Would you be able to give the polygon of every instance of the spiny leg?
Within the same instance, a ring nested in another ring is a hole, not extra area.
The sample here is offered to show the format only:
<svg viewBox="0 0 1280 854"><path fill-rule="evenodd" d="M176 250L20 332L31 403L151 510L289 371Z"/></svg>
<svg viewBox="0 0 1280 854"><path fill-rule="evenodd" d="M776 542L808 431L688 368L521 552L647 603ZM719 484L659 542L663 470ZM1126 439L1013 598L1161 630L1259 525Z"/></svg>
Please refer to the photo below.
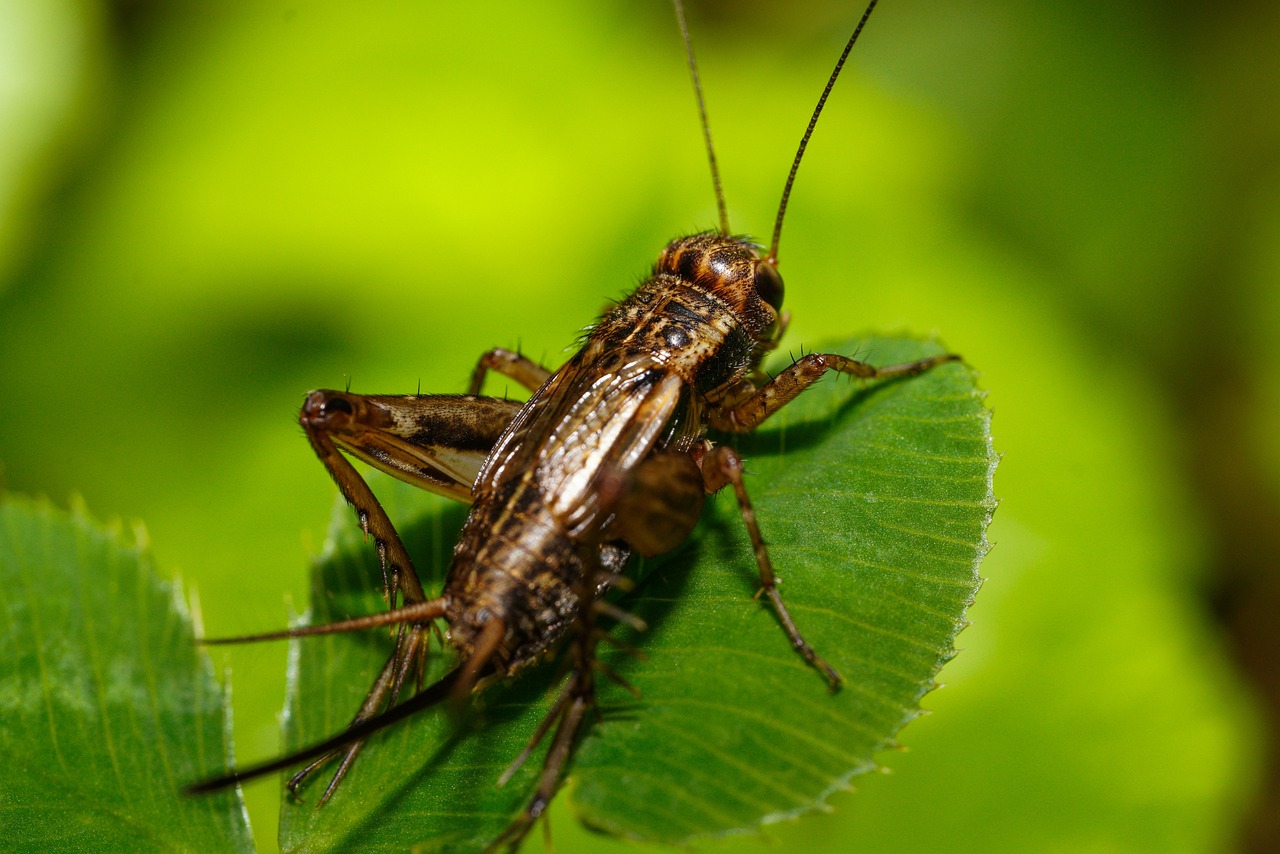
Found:
<svg viewBox="0 0 1280 854"><path fill-rule="evenodd" d="M831 369L864 379L886 379L915 376L940 364L961 359L957 354L942 354L896 365L878 367L837 354L810 353L801 357L762 386L736 400L708 411L708 423L715 429L733 432L749 432L796 397Z"/></svg>
<svg viewBox="0 0 1280 854"><path fill-rule="evenodd" d="M249 637L207 640L202 643L220 643L300 637L353 630L397 623L407 626L398 639L396 647L372 685L358 713L345 730L331 738L258 765L236 769L226 774L191 785L186 790L191 793L204 793L218 790L294 766L300 761L315 760L291 779L288 785L294 793L311 774L332 759L342 756L343 760L321 799L321 805L332 795L369 735L417 711L439 703L457 682L457 667L416 696L397 706L396 701L406 679L425 655L428 633L434 625L434 620L444 614L447 602L442 598L370 616L314 626L304 626L279 632Z"/></svg>
<svg viewBox="0 0 1280 854"><path fill-rule="evenodd" d="M310 776L335 758L342 756L342 761L318 803L322 805L327 802L349 769L364 743L361 739L319 757L291 776L286 785L291 793L297 797L298 791ZM380 709L393 682L398 668L398 656L393 654L387 661L375 680L359 710L347 729L371 718Z"/></svg>
<svg viewBox="0 0 1280 854"><path fill-rule="evenodd" d="M493 348L481 356L473 373L469 389L470 395L479 395L488 372L493 371L511 379L530 391L535 391L551 376L551 371L519 353L502 348Z"/></svg>
<svg viewBox="0 0 1280 854"><path fill-rule="evenodd" d="M391 607L395 608L397 592L403 591L405 603L415 603L425 600L425 594L411 560L393 524L365 481L338 449L334 435L350 428L358 413L347 395L338 396L318 391L309 394L300 413L299 421L318 457L338 487L345 500L353 507L365 536L373 536L379 557L385 594Z"/></svg>
<svg viewBox="0 0 1280 854"><path fill-rule="evenodd" d="M501 399L455 395L360 395L330 390L316 390L308 395L298 419L319 458L355 512L364 532L375 539L383 574L384 588L392 608L403 583L406 604L426 600L411 560L392 524L368 485L343 454L351 455L405 482L459 501L470 502L472 485L487 454L518 412L519 404Z"/></svg>
<svg viewBox="0 0 1280 854"><path fill-rule="evenodd" d="M526 745L498 779L498 786L505 786L541 743L552 726L556 724L573 698L576 686L574 680L567 680L551 709L546 713ZM647 625L643 620L602 600L595 600L594 609L597 614L609 617L626 624L639 631L647 631ZM597 629L595 635L596 641L604 641L637 660L648 660L643 652L617 639L602 629ZM638 699L640 695L639 691L597 657L592 662L593 666ZM561 669L559 678L565 677L565 669Z"/></svg>
<svg viewBox="0 0 1280 854"><path fill-rule="evenodd" d="M190 785L184 790L189 794L202 794L224 789L283 770L307 760L338 755L354 742L363 741L375 733L442 703L447 700L457 682L458 672L455 668L414 696L358 724L353 725L332 737L258 765L234 770L227 774Z"/></svg>
<svg viewBox="0 0 1280 854"><path fill-rule="evenodd" d="M420 688L429 634L434 620L444 614L444 599L427 601L411 559L391 521L369 487L342 452L349 453L402 480L456 499L469 500L472 485L483 459L519 409L518 404L491 398L444 395L366 396L323 390L309 393L299 419L316 453L356 513L363 531L375 540L390 612L335 624L271 633L260 638L293 637L381 625L398 624L393 651L346 731L354 735L324 754L292 777L287 786L294 792L320 767L340 756L341 760L319 803L328 801L356 758L365 740L354 733L394 706L409 675L414 674ZM407 607L395 608L401 596Z"/></svg>
<svg viewBox="0 0 1280 854"><path fill-rule="evenodd" d="M357 713L348 725L348 731L374 718L383 710L394 706L408 674L417 671L417 662L425 656L427 644L427 624L413 624L397 638L396 647L372 685ZM341 761L316 806L322 806L330 799L351 767L366 741L361 738L318 758L293 775L287 783L288 789L295 795L309 777L327 763L340 756Z"/></svg>
<svg viewBox="0 0 1280 854"><path fill-rule="evenodd" d="M322 806L328 801L354 762L368 735L408 715L416 705L425 709L447 698L455 700L468 694L479 678L491 669L492 658L505 632L503 621L495 618L486 625L472 654L427 690L397 707L397 700L409 673L421 676L431 623L414 623L398 638L396 648L371 688L358 712L346 729L349 738L335 737L339 744L327 752L314 754L318 757L290 779L286 785L294 795L312 773L341 755L341 760L317 806ZM412 611L416 606L391 611L392 615ZM431 601L441 603L442 614L444 599Z"/></svg>
<svg viewBox="0 0 1280 854"><path fill-rule="evenodd" d="M824 675L832 691L838 689L843 680L839 673L813 650L803 637L782 598L767 549L759 528L757 518L744 484L742 460L735 450L726 446L717 446L709 451L702 460L702 469L708 493L715 492L727 484L732 484L752 544L759 570L762 592L768 597L791 644L801 656Z"/></svg>

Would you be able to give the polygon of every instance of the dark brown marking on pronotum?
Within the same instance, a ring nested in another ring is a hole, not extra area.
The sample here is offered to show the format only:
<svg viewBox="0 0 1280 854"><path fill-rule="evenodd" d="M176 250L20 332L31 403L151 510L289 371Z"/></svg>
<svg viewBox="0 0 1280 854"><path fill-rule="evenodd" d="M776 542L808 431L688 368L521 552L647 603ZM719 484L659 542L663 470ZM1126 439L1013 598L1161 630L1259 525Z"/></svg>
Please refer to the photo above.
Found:
<svg viewBox="0 0 1280 854"><path fill-rule="evenodd" d="M776 266L782 219L801 156L836 77L872 9L871 3L850 38L809 122L787 180L767 255L748 238L730 236L696 65L680 0L675 1L713 171L722 230L675 239L664 249L650 277L600 318L570 361L554 373L514 351L493 348L479 358L466 395L367 396L333 391L311 392L299 418L310 442L378 549L389 611L326 626L303 627L247 639L298 637L377 626L399 625L393 651L346 731L310 748L200 784L191 790L206 791L309 761L287 784L297 792L323 764L339 761L320 802L330 799L368 737L394 722L471 691L491 678L510 678L558 650L568 658L568 676L558 700L500 782L504 782L544 738L551 738L534 794L494 846L515 848L552 800L595 703L597 614L628 618L600 596L618 584L631 552L649 556L672 550L687 537L698 520L705 495L731 485L750 538L762 590L790 643L835 691L842 679L806 640L781 595L736 451L708 440L707 430L751 431L830 370L866 379L910 376L957 357L951 354L880 368L836 354L808 354L770 379L758 369L765 354L776 347L786 326L783 283ZM438 596L428 597L395 528L346 453L398 478L472 505ZM429 633L440 622L459 662L445 677L397 704L409 676L420 675ZM488 373L495 372L534 392L525 404L479 396Z"/></svg>

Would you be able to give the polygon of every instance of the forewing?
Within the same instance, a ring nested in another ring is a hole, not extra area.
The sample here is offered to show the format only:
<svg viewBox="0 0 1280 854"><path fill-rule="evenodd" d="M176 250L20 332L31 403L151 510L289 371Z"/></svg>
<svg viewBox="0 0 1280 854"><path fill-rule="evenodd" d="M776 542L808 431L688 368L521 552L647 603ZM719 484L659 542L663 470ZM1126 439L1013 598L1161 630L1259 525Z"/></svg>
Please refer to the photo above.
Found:
<svg viewBox="0 0 1280 854"><path fill-rule="evenodd" d="M492 488L526 472L532 471L553 515L575 536L594 523L600 514L600 478L607 472L622 474L632 469L652 449L677 410L683 383L648 356L621 358L614 364L603 363L588 350L562 368L529 400L498 443L479 476L477 489Z"/></svg>

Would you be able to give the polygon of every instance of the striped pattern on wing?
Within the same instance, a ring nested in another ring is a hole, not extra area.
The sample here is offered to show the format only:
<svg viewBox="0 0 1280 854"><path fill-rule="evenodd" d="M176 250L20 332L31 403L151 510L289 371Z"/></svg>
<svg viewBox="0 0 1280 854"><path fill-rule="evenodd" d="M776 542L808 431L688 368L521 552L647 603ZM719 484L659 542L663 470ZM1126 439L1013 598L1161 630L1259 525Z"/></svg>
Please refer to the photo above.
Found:
<svg viewBox="0 0 1280 854"><path fill-rule="evenodd" d="M653 447L678 406L683 384L678 376L660 367L650 356L638 356L612 370L583 369L585 350L545 383L525 405L498 442L481 471L476 484L477 495L528 473L533 475L553 516L575 537L596 521L601 509L597 484L603 472L624 472L637 465Z"/></svg>

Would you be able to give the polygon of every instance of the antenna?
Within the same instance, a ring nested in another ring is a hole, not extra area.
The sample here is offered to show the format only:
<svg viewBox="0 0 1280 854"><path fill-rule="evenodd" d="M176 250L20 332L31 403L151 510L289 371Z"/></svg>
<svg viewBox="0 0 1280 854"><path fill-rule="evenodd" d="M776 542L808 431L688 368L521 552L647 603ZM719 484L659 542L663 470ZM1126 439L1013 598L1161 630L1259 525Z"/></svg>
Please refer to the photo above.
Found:
<svg viewBox="0 0 1280 854"><path fill-rule="evenodd" d="M784 186L766 262L776 267L779 244L783 221L792 187L804 152L828 97L855 43L877 4L877 0L871 0L845 46L823 90L803 135ZM692 64L692 53L690 59Z"/></svg>
<svg viewBox="0 0 1280 854"><path fill-rule="evenodd" d="M676 14L684 45L696 97L709 162L719 215L721 234L728 236L730 231L726 204L713 144L701 84L688 26L684 12L682 0L673 0Z"/></svg>

